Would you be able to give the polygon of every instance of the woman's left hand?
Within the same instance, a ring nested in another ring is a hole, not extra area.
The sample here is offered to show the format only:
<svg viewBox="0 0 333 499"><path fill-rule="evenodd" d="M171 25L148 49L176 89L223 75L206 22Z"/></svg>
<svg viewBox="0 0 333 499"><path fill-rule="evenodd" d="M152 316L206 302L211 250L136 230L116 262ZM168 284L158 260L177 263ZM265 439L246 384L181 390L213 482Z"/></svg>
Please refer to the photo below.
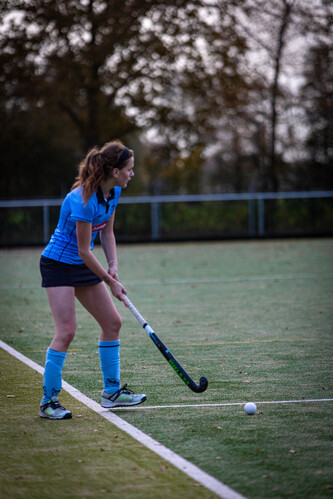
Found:
<svg viewBox="0 0 333 499"><path fill-rule="evenodd" d="M114 279L117 281L119 281L117 265L117 262L115 261L111 263L111 266L109 263L108 271L109 275Z"/></svg>

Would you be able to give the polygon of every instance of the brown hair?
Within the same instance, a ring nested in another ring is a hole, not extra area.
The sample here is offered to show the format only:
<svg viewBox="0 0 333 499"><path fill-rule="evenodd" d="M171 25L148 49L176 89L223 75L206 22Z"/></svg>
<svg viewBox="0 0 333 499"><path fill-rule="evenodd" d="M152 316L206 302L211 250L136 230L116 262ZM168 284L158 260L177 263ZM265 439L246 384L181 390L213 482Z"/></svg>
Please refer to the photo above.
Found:
<svg viewBox="0 0 333 499"><path fill-rule="evenodd" d="M111 176L112 170L116 167L120 169L124 168L131 157L133 157L133 151L129 149L119 140L115 140L107 143L101 148L95 147L90 150L85 158L79 165L79 172L71 189L82 186L83 199L86 204L89 199L95 191L96 192L101 182Z"/></svg>

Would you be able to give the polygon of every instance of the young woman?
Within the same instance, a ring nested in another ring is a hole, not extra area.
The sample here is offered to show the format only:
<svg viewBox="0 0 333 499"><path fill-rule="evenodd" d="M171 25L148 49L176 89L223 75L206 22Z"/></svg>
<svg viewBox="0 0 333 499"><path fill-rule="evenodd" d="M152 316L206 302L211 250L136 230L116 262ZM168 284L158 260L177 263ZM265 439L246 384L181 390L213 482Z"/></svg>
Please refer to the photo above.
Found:
<svg viewBox="0 0 333 499"><path fill-rule="evenodd" d="M58 398L62 382L62 371L67 352L75 334L75 297L95 319L101 328L99 351L104 386L101 403L102 407L109 408L134 405L144 402L146 398L145 394L136 395L124 385L121 389L120 382L119 335L121 324L121 319L114 305L107 286L118 300L125 301L126 290L118 280L116 244L113 228L115 211L122 189L126 187L133 176L134 160L133 151L124 146L119 140L105 144L101 149L93 148L79 166L79 174L70 193L66 197L61 208L59 221L55 231L42 254L40 264L42 279L42 286L46 288L55 326L55 335L47 351L43 387L44 394L40 407L40 417L52 419L68 419L72 417L71 412L60 405ZM99 233L108 266L108 272L104 269L92 252L97 233Z"/></svg>

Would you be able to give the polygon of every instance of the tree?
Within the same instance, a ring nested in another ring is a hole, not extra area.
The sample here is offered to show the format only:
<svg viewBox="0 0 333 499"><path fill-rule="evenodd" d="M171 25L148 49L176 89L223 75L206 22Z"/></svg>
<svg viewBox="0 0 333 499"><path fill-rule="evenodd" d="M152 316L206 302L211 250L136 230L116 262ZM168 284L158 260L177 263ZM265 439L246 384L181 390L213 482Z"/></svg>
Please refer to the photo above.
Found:
<svg viewBox="0 0 333 499"><path fill-rule="evenodd" d="M316 44L309 48L304 69L305 82L302 88L301 96L305 113L304 123L307 129L306 142L306 148L309 154L309 161L303 163L298 176L302 175L308 189L325 189L333 187L333 172L332 168L333 160L333 129L332 125L333 105L333 72L332 49L330 43L323 39L319 39Z"/></svg>
<svg viewBox="0 0 333 499"><path fill-rule="evenodd" d="M314 0L310 2L301 2L297 0L248 0L234 11L237 29L245 37L247 49L239 62L243 78L247 84L246 98L235 107L232 121L228 123L220 121L220 129L216 134L219 145L217 161L221 187L256 190L268 190L287 189L295 185L293 164L304 161L307 154L304 129L306 104L302 100L303 67L309 50L317 37L327 39L331 16L329 3L324 0Z"/></svg>
<svg viewBox="0 0 333 499"><path fill-rule="evenodd" d="M234 84L240 86L242 79L237 66L237 54L245 50L244 42L236 33L231 12L234 5L241 5L243 0L209 2L198 0L188 1L142 0L56 0L3 0L0 5L1 28L0 33L0 81L4 113L11 119L13 106L30 116L38 110L49 124L59 120L62 126L61 132L73 140L73 126L78 141L73 146L74 156L92 146L115 137L126 139L139 130L148 129L155 132L163 146L175 150L175 157L183 150L199 147L208 135L213 115L224 105L231 108ZM219 9L224 15L216 17Z"/></svg>
<svg viewBox="0 0 333 499"><path fill-rule="evenodd" d="M45 106L54 103L69 116L79 132L85 148L99 142L105 134L104 128L121 136L139 126L180 121L179 112L185 110L178 106L200 90L209 91L213 84L212 76L216 70L207 71L207 59L213 54L217 30L206 22L201 1L188 2L181 0L171 2L159 0L152 1L134 0L109 2L98 0L75 1L71 0L48 1L34 0L27 2L16 0L4 0L0 11L8 27L2 34L2 82L5 86L8 97ZM224 21L223 28L228 30L224 45L224 66L236 69L236 56L228 57L229 40L232 35L232 26ZM195 114L198 108L192 104L191 112ZM211 42L211 53L207 52ZM10 15L15 9L15 16Z"/></svg>
<svg viewBox="0 0 333 499"><path fill-rule="evenodd" d="M286 66L284 59L286 45L291 44L297 35L297 30L295 30L295 22L294 13L296 0L279 0L275 2L268 2L264 0L249 0L246 4L246 8L240 13L239 26L248 36L249 44L253 51L252 64L260 82L257 115L259 116L258 125L255 135L259 137L258 130L265 134L266 148L260 184L260 189L277 191L279 187L279 176L278 165L282 159L277 150L277 142L278 138L277 131L278 123L282 110L281 101L286 100L288 93L287 85L282 86L281 78ZM256 119L252 113L252 120ZM263 119L265 123L263 130Z"/></svg>

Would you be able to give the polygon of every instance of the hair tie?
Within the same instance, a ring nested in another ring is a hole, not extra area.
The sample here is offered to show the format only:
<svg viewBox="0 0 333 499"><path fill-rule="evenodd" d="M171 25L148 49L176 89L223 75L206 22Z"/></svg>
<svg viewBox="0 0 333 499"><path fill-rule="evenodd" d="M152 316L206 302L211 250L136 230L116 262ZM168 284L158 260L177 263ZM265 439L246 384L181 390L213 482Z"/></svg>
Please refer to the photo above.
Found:
<svg viewBox="0 0 333 499"><path fill-rule="evenodd" d="M113 168L117 168L118 167L128 159L133 156L130 150L126 147L125 147L121 155L114 166L113 167Z"/></svg>

